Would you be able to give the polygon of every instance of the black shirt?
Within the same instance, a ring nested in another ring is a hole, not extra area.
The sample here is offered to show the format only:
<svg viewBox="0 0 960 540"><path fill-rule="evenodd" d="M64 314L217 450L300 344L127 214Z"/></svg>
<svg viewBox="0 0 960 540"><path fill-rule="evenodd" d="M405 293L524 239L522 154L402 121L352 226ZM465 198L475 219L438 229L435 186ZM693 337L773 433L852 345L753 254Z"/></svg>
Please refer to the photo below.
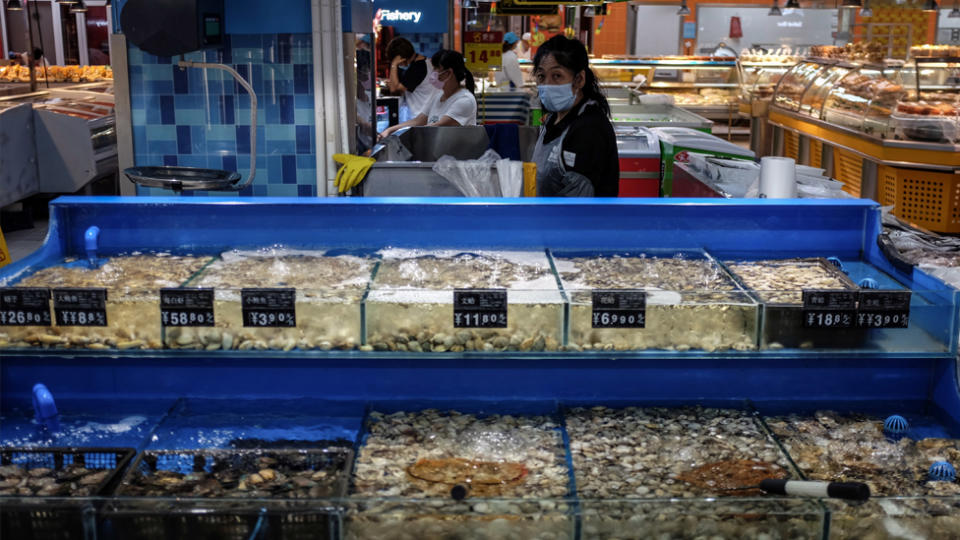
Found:
<svg viewBox="0 0 960 540"><path fill-rule="evenodd" d="M609 119L596 104L588 105L580 112L583 103L578 103L559 123L555 122L556 115L552 113L545 126L544 143L549 142L559 137L567 126L571 126L562 144L563 157L566 170L577 172L587 177L593 185L596 197L617 197L619 192L619 162L615 132ZM574 163L572 168L566 156L572 156Z"/></svg>
<svg viewBox="0 0 960 540"><path fill-rule="evenodd" d="M417 60L412 62L406 70L399 75L399 81L405 88L407 92L412 92L423 82L427 75L427 69L426 60Z"/></svg>

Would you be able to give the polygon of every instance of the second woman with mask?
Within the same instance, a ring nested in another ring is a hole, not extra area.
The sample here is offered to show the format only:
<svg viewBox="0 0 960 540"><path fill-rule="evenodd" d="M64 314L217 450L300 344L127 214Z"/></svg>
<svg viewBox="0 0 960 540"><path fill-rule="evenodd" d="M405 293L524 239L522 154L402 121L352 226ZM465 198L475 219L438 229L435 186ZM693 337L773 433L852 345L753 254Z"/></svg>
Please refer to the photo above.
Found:
<svg viewBox="0 0 960 540"><path fill-rule="evenodd" d="M472 74L466 68L463 57L458 51L442 50L432 56L431 61L434 71L428 78L428 82L440 90L431 100L423 111L413 119L391 127L381 133L381 137L386 137L400 129L411 126L471 126L476 125L477 102L474 96L475 84Z"/></svg>
<svg viewBox="0 0 960 540"><path fill-rule="evenodd" d="M609 118L610 112L609 106L590 67L586 49L580 41L556 35L539 47L533 61L535 78L542 107L547 111L534 152L534 160L537 166L537 196L617 197L619 184L619 163L615 133Z"/></svg>

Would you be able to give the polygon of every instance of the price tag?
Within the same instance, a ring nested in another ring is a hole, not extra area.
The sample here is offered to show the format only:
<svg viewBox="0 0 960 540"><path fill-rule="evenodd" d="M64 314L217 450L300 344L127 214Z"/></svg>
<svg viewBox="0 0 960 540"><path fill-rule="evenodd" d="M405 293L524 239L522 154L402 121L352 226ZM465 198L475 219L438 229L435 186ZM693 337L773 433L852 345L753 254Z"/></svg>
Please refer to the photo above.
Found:
<svg viewBox="0 0 960 540"><path fill-rule="evenodd" d="M107 292L105 288L59 288L52 291L55 318L57 326L107 326L106 304Z"/></svg>
<svg viewBox="0 0 960 540"><path fill-rule="evenodd" d="M0 292L0 326L51 326L50 306L49 302L51 294L48 288L2 288Z"/></svg>
<svg viewBox="0 0 960 540"><path fill-rule="evenodd" d="M454 293L454 328L507 328L507 291L503 289L456 289Z"/></svg>
<svg viewBox="0 0 960 540"><path fill-rule="evenodd" d="M214 288L204 288L182 289L176 288L165 288L160 290L161 324L166 327L189 327L214 326L215 322L213 305L214 299Z"/></svg>
<svg viewBox="0 0 960 540"><path fill-rule="evenodd" d="M485 72L493 67L502 66L502 48L503 32L495 32L469 31L464 33L464 55L467 69L473 72Z"/></svg>
<svg viewBox="0 0 960 540"><path fill-rule="evenodd" d="M857 326L861 328L908 328L909 319L911 292L898 290L863 290L860 292L859 309L857 316Z"/></svg>
<svg viewBox="0 0 960 540"><path fill-rule="evenodd" d="M296 293L294 288L243 288L241 292L243 324L246 327L296 327Z"/></svg>
<svg viewBox="0 0 960 540"><path fill-rule="evenodd" d="M802 291L803 303L802 315L804 328L850 328L855 326L858 291L841 290L806 289Z"/></svg>
<svg viewBox="0 0 960 540"><path fill-rule="evenodd" d="M594 290L592 294L592 328L645 328L645 316L646 296L644 290Z"/></svg>

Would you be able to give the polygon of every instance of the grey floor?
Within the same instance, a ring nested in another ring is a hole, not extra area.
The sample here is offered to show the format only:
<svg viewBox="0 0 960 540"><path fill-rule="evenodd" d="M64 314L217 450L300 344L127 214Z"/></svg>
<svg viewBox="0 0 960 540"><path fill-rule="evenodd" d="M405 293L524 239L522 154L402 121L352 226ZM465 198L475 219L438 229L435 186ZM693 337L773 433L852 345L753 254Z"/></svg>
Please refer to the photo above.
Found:
<svg viewBox="0 0 960 540"><path fill-rule="evenodd" d="M3 235L9 250L12 262L15 262L23 258L39 248L42 244L46 236L48 225L48 221L35 221L32 229L24 229L11 232L4 232Z"/></svg>

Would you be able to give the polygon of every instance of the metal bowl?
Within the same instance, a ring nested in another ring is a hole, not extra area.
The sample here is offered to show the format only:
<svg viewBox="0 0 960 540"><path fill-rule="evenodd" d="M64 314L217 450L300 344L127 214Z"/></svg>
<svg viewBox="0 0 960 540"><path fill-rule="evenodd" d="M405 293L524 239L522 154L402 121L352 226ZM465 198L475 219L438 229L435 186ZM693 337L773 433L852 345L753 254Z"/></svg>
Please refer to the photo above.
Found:
<svg viewBox="0 0 960 540"><path fill-rule="evenodd" d="M155 166L126 168L123 173L133 182L139 185L169 189L176 191L189 190L235 190L234 186L241 178L240 173L229 171L191 167Z"/></svg>

